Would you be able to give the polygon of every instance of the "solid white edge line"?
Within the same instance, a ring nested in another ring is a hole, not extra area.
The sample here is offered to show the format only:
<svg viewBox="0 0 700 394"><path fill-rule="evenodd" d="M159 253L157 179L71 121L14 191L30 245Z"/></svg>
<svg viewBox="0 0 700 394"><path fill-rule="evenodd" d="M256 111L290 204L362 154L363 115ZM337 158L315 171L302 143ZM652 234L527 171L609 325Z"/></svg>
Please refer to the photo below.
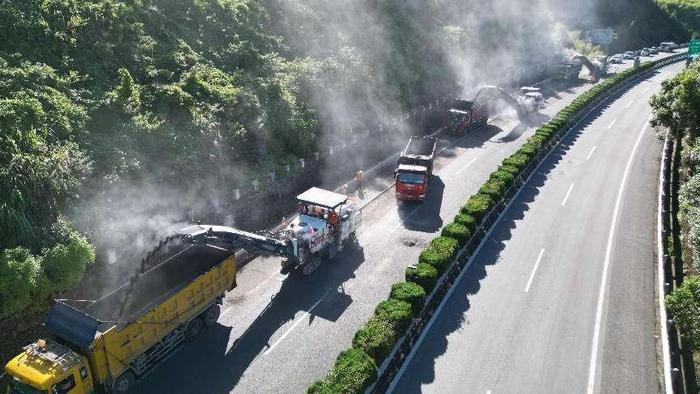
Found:
<svg viewBox="0 0 700 394"><path fill-rule="evenodd" d="M467 168L474 162L475 162L477 158L475 157L468 163L454 174L457 175L458 175Z"/></svg>
<svg viewBox="0 0 700 394"><path fill-rule="evenodd" d="M589 160L592 155L596 149L596 146L593 146L593 147L589 153L588 154L586 158L586 160Z"/></svg>
<svg viewBox="0 0 700 394"><path fill-rule="evenodd" d="M569 197L574 186L574 183L572 183L569 188L561 204L561 206L565 206L566 203Z"/></svg>
<svg viewBox="0 0 700 394"><path fill-rule="evenodd" d="M617 118L615 118L608 126L608 127L606 128L611 129L616 122Z"/></svg>
<svg viewBox="0 0 700 394"><path fill-rule="evenodd" d="M665 288L664 284L665 276L663 241L662 230L663 232L663 215L662 211L663 203L664 172L666 157L663 152L660 168L657 213L657 269L658 287L659 317L661 329L661 338L665 388L666 393L673 394L673 389L671 373L670 352L669 339L667 325L668 319L664 302L665 294ZM664 151L669 138L667 134L664 144Z"/></svg>
<svg viewBox="0 0 700 394"><path fill-rule="evenodd" d="M630 170L632 166L635 155L645 132L649 125L650 116L643 126L628 159L619 188L614 209L609 231L603 268L597 304L590 363L589 368L587 388L587 394L593 394L595 387L595 378L597 367L598 348L599 344L600 329L602 321L602 313L608 274L616 228L621 204Z"/></svg>
<svg viewBox="0 0 700 394"><path fill-rule="evenodd" d="M285 339L288 334L290 333L315 309L325 298L329 293L329 290L315 303L311 307L308 311L304 312L300 319L295 322L282 336L263 353L265 355L269 354L281 341Z"/></svg>
<svg viewBox="0 0 700 394"><path fill-rule="evenodd" d="M533 268L528 281L526 287L524 291L527 293L528 292L530 288L536 272L542 258L544 252L544 248L543 247L540 251L539 255Z"/></svg>

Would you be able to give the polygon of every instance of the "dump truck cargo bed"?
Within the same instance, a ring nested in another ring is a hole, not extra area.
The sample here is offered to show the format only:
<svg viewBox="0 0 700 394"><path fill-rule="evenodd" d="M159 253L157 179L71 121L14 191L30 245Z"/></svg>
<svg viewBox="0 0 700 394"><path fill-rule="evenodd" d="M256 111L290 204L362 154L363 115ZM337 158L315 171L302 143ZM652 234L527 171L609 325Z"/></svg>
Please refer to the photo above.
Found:
<svg viewBox="0 0 700 394"><path fill-rule="evenodd" d="M231 252L205 245L186 245L185 247L172 250L165 254L155 266L139 276L135 283L128 282L92 303L85 305L76 304L72 305L101 321L123 324L133 321L191 282L196 278L206 272L229 256Z"/></svg>
<svg viewBox="0 0 700 394"><path fill-rule="evenodd" d="M141 376L171 354L171 350L184 341L188 324L221 299L225 292L235 286L235 258L229 251L205 244L187 244L165 250L157 258L157 264L131 281L110 292L94 302L58 300L48 315L46 326L49 332L76 348L84 349L94 376L109 387L116 378L126 372Z"/></svg>

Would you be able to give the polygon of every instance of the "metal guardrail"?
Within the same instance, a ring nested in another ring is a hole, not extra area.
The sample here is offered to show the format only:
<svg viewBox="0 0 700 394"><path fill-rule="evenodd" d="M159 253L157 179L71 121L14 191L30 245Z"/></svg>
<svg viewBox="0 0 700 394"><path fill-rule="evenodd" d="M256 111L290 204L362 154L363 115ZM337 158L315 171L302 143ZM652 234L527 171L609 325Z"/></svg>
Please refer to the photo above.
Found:
<svg viewBox="0 0 700 394"><path fill-rule="evenodd" d="M404 336L398 340L392 351L378 368L378 379L367 389L365 393L382 393L386 392L394 376L402 366L403 362L413 349L423 330L429 322L445 295L454 284L460 273L470 265L472 254L487 238L486 236L494 227L538 168L544 163L544 159L554 152L563 139L594 111L602 104L655 70L684 59L688 55L681 53L658 61L650 68L633 75L606 94L594 100L572 117L565 126L560 129L530 162L516 178L514 183L506 191L504 195L486 215L474 233L463 247L457 253L456 257L437 282L433 290L426 298L425 304L420 314L412 322Z"/></svg>

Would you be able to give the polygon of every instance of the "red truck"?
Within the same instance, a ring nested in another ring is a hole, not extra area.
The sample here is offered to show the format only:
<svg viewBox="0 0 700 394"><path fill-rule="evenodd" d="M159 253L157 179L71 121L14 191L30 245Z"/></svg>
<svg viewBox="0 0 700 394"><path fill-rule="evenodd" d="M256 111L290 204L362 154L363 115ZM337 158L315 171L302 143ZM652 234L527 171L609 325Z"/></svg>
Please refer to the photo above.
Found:
<svg viewBox="0 0 700 394"><path fill-rule="evenodd" d="M453 134L462 134L469 130L486 124L488 120L488 104L479 104L475 101L456 99L448 112L447 127L447 131Z"/></svg>
<svg viewBox="0 0 700 394"><path fill-rule="evenodd" d="M395 181L396 198L402 200L417 200L422 201L426 196L429 179L432 174L433 161L437 143L436 137L422 137L412 136L399 157L394 175Z"/></svg>

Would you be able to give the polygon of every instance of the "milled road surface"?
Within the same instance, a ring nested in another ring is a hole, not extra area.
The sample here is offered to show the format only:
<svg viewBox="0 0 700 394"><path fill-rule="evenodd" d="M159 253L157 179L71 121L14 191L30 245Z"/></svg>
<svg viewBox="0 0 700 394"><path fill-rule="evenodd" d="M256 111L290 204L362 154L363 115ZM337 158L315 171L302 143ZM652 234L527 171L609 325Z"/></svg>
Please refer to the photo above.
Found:
<svg viewBox="0 0 700 394"><path fill-rule="evenodd" d="M661 378L657 372L655 272L655 207L661 145L648 122L651 112L648 102L651 95L659 90L661 81L683 68L683 63L667 67L633 87L582 122L543 163L505 214L454 289L409 361L394 382L394 393L407 393L653 393L661 391Z"/></svg>
<svg viewBox="0 0 700 394"><path fill-rule="evenodd" d="M279 274L280 259L272 257L257 258L240 269L237 288L227 295L219 324L209 328L162 365L136 387L135 392L191 393L195 392L222 393L228 392L261 393L303 392L310 383L323 376L333 364L338 353L349 346L355 331L368 319L376 305L387 297L391 284L403 280L405 267L415 263L420 251L458 211L467 198L476 191L503 159L519 148L526 138L533 133L533 128L504 118L493 121L491 125L459 138L441 136L440 148L448 147L435 162L435 177L431 180L428 199L423 204L398 204L390 191L381 195L364 209L364 224L358 236L358 244L348 248L309 277L292 274L286 277ZM545 90L548 106L531 120L531 124L541 124L591 85L585 84L560 92ZM392 182L389 169L370 180L368 195L374 197ZM493 302L500 302L501 298L495 296ZM507 286L499 282L493 286Z"/></svg>

